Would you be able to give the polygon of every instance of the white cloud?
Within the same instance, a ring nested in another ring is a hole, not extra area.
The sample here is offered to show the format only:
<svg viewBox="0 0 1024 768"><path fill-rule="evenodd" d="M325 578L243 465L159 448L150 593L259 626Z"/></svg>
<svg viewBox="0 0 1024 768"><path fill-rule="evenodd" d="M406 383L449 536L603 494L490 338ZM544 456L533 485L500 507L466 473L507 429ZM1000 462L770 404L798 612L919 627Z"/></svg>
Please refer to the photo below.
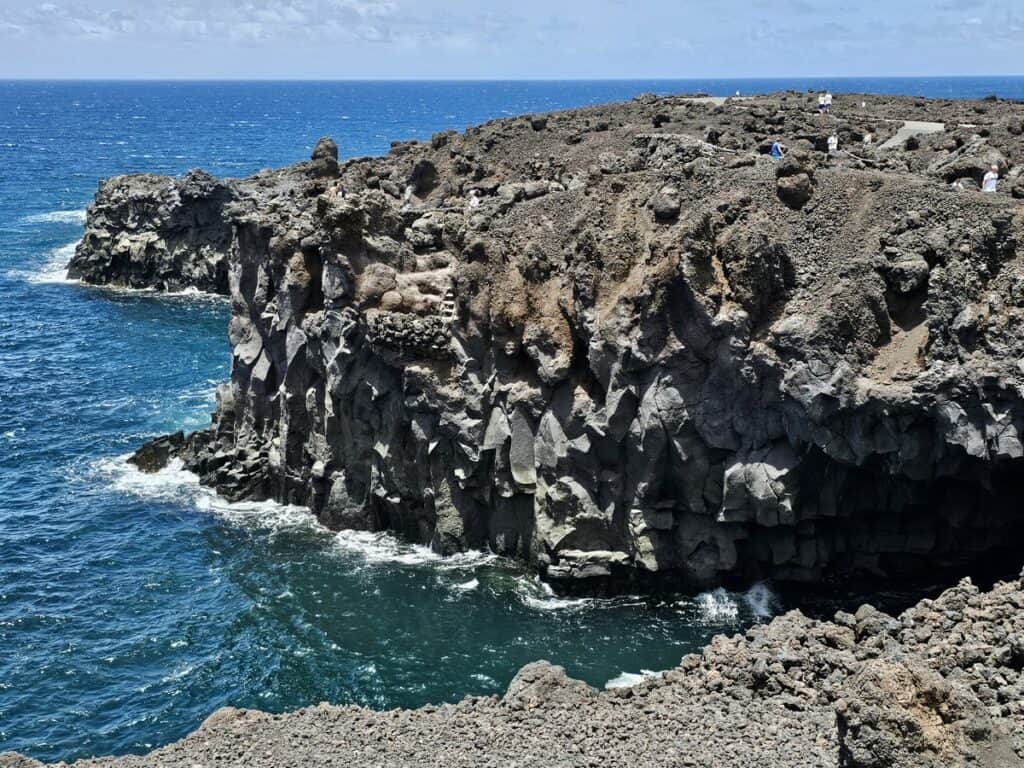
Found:
<svg viewBox="0 0 1024 768"><path fill-rule="evenodd" d="M644 74L794 74L799 71L846 69L878 73L925 69L947 61L948 51L965 42L987 44L963 69L1006 69L1007 52L1019 44L1022 27L1018 0L911 0L895 4L890 0L633 0L517 0L512 4L472 0L43 0L0 0L0 65L12 73L44 65L47 72L73 63L49 65L42 53L51 45L77 41L85 59L95 50L95 60L133 71L140 50L153 52L144 64L160 74L187 71L282 73L353 71L360 76L458 75L470 71L476 76L632 76ZM381 53L367 55L371 46Z"/></svg>

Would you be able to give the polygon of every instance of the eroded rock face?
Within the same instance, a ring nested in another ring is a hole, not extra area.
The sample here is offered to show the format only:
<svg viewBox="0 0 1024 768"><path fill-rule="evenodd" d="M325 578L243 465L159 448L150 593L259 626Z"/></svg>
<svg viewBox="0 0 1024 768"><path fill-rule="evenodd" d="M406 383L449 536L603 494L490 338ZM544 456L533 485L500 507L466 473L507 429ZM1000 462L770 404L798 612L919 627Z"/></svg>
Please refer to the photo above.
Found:
<svg viewBox="0 0 1024 768"><path fill-rule="evenodd" d="M224 264L231 301L232 381L221 389L213 423L178 451L191 469L230 498L269 498L307 505L329 526L395 530L447 553L480 546L528 560L551 580L603 585L653 578L684 587L763 576L811 582L843 573L890 577L991 556L1021 540L1023 339L1018 331L1024 300L1020 213L1008 195L982 196L955 191L926 166L946 150L931 136L886 172L893 153L825 158L816 141L837 130L845 145L868 133L884 137L883 104L861 116L818 128L797 94L715 108L678 99L652 99L549 116L542 130L529 118L507 120L394 148L386 158L344 162L330 179L313 162L235 182L202 181L203 195L178 192L185 182L133 177L107 182L100 190L75 267L87 280L168 286L179 264ZM1003 129L1020 115L1002 104L988 134L1010 165L1020 161L1020 141ZM796 148L779 166L761 155L775 135ZM776 184L803 176L810 188L792 198ZM121 241L150 243L136 259Z"/></svg>
<svg viewBox="0 0 1024 768"><path fill-rule="evenodd" d="M229 182L222 182L200 171L192 171L180 180L150 175L118 177L103 182L87 218L85 234L69 266L68 277L94 284L176 291L192 288L211 293L228 294L228 253L233 241L233 230L227 218L226 208L235 198L236 191Z"/></svg>

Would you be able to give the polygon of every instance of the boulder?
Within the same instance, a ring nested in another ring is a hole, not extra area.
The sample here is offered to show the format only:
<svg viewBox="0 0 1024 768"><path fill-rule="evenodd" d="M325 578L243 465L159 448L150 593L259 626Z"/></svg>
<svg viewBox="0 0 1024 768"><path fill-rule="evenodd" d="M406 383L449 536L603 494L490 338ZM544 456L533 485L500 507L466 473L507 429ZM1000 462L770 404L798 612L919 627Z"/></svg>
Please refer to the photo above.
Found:
<svg viewBox="0 0 1024 768"><path fill-rule="evenodd" d="M843 687L842 698L837 706L837 722L840 764L844 768L945 768L967 764L968 756L978 751L977 742L986 741L992 732L993 724L986 710L969 686L944 679L940 674L915 659L883 658L867 662Z"/></svg>
<svg viewBox="0 0 1024 768"><path fill-rule="evenodd" d="M776 186L777 195L784 204L791 208L799 210L812 198L814 192L811 177L805 173L800 173L793 175L785 175L777 179Z"/></svg>
<svg viewBox="0 0 1024 768"><path fill-rule="evenodd" d="M555 666L545 660L524 665L511 681L502 699L502 704L513 709L534 709L540 707L556 707L577 706L586 700L595 698L599 693L584 682L569 678L562 666Z"/></svg>
<svg viewBox="0 0 1024 768"><path fill-rule="evenodd" d="M681 208L681 203L678 190L674 187L670 186L665 186L651 199L651 207L657 220L665 222L672 221L678 218Z"/></svg>
<svg viewBox="0 0 1024 768"><path fill-rule="evenodd" d="M185 446L185 435L180 431L169 435L157 438L143 445L127 461L145 473L155 473L167 467L170 461Z"/></svg>
<svg viewBox="0 0 1024 768"><path fill-rule="evenodd" d="M337 143L327 136L318 141L311 155L311 174L318 177L330 177L337 176L339 169Z"/></svg>
<svg viewBox="0 0 1024 768"><path fill-rule="evenodd" d="M432 161L425 159L420 159L414 166L410 174L408 182L417 196L423 197L430 193L437 186L438 180L438 174L437 169Z"/></svg>

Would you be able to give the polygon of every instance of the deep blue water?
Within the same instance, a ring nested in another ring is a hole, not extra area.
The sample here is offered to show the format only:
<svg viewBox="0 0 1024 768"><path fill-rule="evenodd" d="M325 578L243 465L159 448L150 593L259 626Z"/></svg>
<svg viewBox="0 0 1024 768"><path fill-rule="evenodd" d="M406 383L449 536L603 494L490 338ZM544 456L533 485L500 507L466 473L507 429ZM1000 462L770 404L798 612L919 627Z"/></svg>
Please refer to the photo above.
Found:
<svg viewBox="0 0 1024 768"><path fill-rule="evenodd" d="M628 98L645 91L754 92L784 87L899 92L923 95L1024 97L1024 78L993 80L604 82L582 83L0 83L0 574L0 751L11 748L47 760L145 750L180 738L223 704L283 711L323 700L388 707L456 700L467 694L501 692L519 665L546 657L597 686L624 673L670 667L714 632L740 627L766 606L767 594L701 596L655 603L637 599L574 601L557 599L513 566L484 556L444 562L388 538L330 534L314 526L302 511L271 505L225 505L178 471L147 478L128 469L122 458L148 436L206 423L215 385L228 376L227 306L217 299L97 290L62 281L62 271L99 178L137 170L178 174L197 165L217 174L239 175L304 159L319 136L333 135L345 156L380 153L396 138L415 138L495 117Z"/></svg>

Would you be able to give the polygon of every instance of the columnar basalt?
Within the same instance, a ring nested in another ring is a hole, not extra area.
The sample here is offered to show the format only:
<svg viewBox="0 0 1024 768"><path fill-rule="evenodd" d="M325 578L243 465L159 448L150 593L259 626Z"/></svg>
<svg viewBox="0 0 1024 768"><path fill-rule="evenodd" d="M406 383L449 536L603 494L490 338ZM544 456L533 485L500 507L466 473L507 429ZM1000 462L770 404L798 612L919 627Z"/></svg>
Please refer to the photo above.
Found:
<svg viewBox="0 0 1024 768"><path fill-rule="evenodd" d="M1010 181L1021 178L1023 107L1007 103L942 103L841 96L834 117L812 115L805 95L787 94L719 105L647 96L625 104L502 121L395 146L386 157L337 163L331 143L320 143L311 162L239 181L219 182L195 173L180 181L128 176L102 185L71 271L89 282L222 291L231 295L232 378L220 389L212 425L169 451L230 499L267 498L306 505L332 528L392 529L446 553L482 547L527 560L550 580L594 586L648 579L683 587L764 576L807 582L838 574L898 575L990 557L1021 542L1024 317L1021 208L1008 193L984 196L962 189L998 154ZM947 122L947 130L881 151L907 113ZM775 137L791 147L779 165L765 156ZM827 155L832 133L853 150Z"/></svg>

